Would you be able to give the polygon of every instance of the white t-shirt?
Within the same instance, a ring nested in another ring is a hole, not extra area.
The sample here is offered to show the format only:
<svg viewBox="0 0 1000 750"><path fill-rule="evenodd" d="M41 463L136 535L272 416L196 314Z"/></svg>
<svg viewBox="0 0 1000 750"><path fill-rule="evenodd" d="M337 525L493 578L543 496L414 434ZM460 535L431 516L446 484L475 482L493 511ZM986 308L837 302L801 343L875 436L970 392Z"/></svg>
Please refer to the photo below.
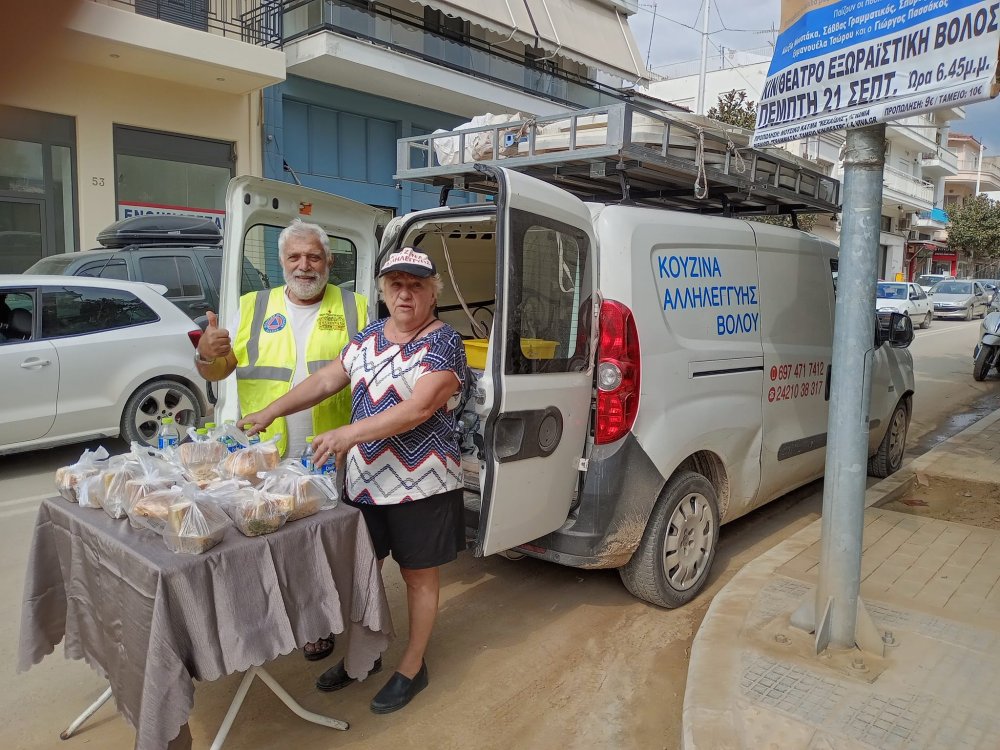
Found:
<svg viewBox="0 0 1000 750"><path fill-rule="evenodd" d="M285 299L288 320L292 330L296 348L296 369L293 375L292 387L296 386L309 376L306 361L306 346L323 300L309 305L299 305L291 302L285 290ZM310 408L286 416L288 448L284 458L298 458L306 445L305 438L313 434L313 422ZM229 334L235 337L235 332L239 330L240 320L238 310Z"/></svg>

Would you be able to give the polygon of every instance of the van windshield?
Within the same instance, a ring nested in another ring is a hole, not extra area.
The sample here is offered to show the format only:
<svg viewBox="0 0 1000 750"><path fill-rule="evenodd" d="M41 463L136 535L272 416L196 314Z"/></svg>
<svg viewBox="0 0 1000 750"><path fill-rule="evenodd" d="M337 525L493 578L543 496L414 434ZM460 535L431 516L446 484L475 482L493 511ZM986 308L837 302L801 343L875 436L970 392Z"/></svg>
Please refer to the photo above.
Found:
<svg viewBox="0 0 1000 750"><path fill-rule="evenodd" d="M877 286L877 296L879 299L902 300L908 299L906 284L896 283L879 283Z"/></svg>

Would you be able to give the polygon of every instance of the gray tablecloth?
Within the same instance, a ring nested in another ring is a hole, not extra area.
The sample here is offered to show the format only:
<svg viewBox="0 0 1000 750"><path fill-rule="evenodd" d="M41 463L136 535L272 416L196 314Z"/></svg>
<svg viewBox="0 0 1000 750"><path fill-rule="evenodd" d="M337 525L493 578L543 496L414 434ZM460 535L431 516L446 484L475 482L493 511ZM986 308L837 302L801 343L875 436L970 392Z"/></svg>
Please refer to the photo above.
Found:
<svg viewBox="0 0 1000 750"><path fill-rule="evenodd" d="M22 606L18 672L26 670L50 653L63 638L66 657L84 660L109 680L120 712L135 728L137 749L164 749L186 723L193 704L193 679L211 680L257 666L333 632L347 632L346 669L351 676L364 677L393 635L387 600L363 518L357 510L343 505L288 524L275 533L250 539L231 526L220 544L203 555L174 555L154 533L133 529L126 520L114 520L98 509L86 509L57 497L41 503L29 557Z"/></svg>

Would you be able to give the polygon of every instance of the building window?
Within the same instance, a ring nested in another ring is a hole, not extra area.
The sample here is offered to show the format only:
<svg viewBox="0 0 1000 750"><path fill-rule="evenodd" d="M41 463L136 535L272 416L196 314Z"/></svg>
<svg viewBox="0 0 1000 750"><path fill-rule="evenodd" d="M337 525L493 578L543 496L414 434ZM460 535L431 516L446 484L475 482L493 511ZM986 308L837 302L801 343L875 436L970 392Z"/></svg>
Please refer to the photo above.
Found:
<svg viewBox="0 0 1000 750"><path fill-rule="evenodd" d="M114 126L117 213L119 219L148 214L188 215L212 219L221 229L224 225L226 192L229 180L235 175L235 156L233 143L120 126Z"/></svg>
<svg viewBox="0 0 1000 750"><path fill-rule="evenodd" d="M880 230L884 232L890 232L892 227L892 221L891 217L882 215L880 218Z"/></svg>
<svg viewBox="0 0 1000 750"><path fill-rule="evenodd" d="M11 107L0 106L0 273L21 273L44 256L76 250L76 189L74 151L75 145L75 121L69 117Z"/></svg>

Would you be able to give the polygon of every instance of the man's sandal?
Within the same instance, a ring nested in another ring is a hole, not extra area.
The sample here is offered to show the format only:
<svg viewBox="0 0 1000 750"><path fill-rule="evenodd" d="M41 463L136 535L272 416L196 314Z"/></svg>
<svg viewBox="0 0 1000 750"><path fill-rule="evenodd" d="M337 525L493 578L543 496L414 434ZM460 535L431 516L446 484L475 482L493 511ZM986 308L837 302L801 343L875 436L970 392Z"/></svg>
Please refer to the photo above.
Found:
<svg viewBox="0 0 1000 750"><path fill-rule="evenodd" d="M304 658L309 661L319 661L329 656L333 651L335 647L335 636L330 632L329 636L320 639L313 643L308 644L303 648ZM312 650L309 650L311 645Z"/></svg>

